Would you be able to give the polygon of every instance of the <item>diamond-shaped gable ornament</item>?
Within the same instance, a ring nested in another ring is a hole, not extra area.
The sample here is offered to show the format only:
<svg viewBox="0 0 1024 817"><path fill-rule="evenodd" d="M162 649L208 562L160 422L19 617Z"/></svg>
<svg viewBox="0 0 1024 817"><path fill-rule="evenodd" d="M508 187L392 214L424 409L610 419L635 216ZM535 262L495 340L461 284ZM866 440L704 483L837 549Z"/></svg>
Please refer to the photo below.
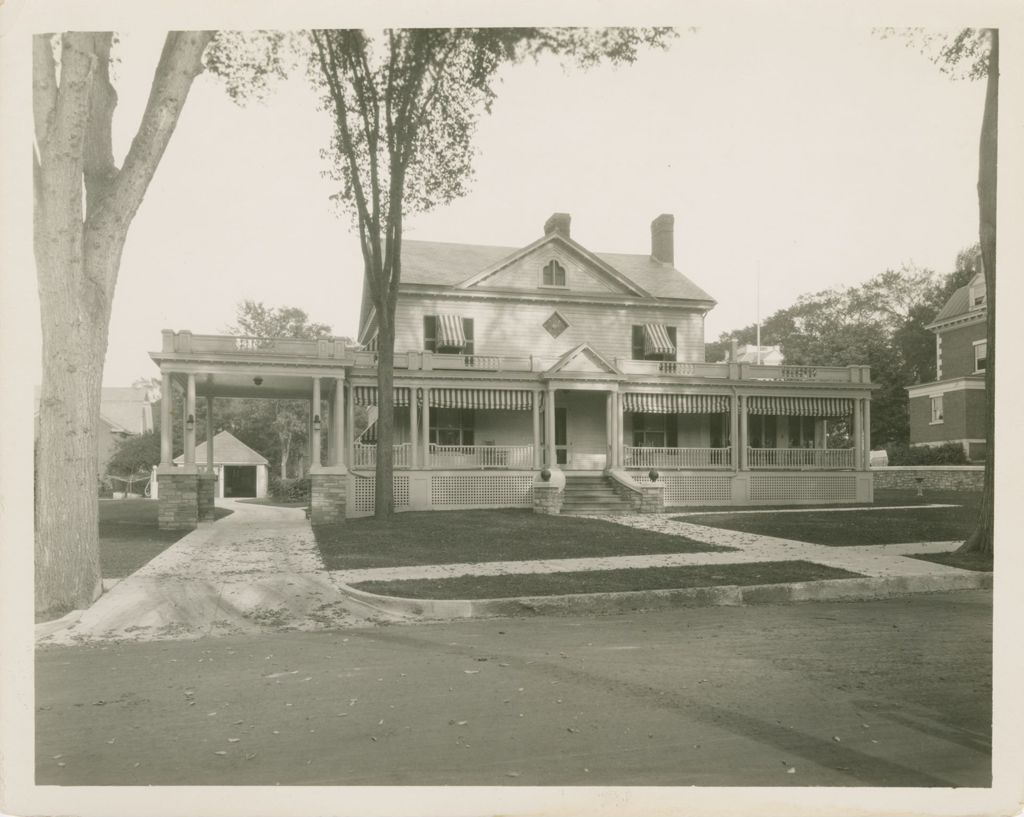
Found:
<svg viewBox="0 0 1024 817"><path fill-rule="evenodd" d="M557 311L547 318L543 325L546 330L551 336L556 338L568 328L568 323Z"/></svg>

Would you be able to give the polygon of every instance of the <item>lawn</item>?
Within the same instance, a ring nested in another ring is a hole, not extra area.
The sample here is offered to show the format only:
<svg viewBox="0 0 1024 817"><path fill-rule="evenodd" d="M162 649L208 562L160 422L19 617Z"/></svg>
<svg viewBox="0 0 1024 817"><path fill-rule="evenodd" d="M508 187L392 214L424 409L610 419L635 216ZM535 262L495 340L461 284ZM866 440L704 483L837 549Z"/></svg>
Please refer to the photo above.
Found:
<svg viewBox="0 0 1024 817"><path fill-rule="evenodd" d="M184 536L189 531L177 531L160 530L157 523L158 502L150 499L125 499L121 500L104 500L99 502L99 535L101 572L103 578L120 578L130 575ZM215 508L217 519L227 515L232 511L222 508Z"/></svg>
<svg viewBox="0 0 1024 817"><path fill-rule="evenodd" d="M460 576L455 578L360 582L352 586L368 592L405 598L432 599L483 599L688 588L720 586L743 586L828 579L859 578L860 574L804 561L726 564L511 575L487 576Z"/></svg>
<svg viewBox="0 0 1024 817"><path fill-rule="evenodd" d="M917 497L914 491L878 491L875 504L854 510L835 510L810 509L800 512L774 512L782 509L769 509L760 513L699 514L674 517L685 522L829 546L848 546L890 544L925 541L947 541L965 539L974 528L980 493L927 492L925 497ZM923 503L944 503L957 505L949 508L914 507L903 509L885 509L883 505L919 505Z"/></svg>
<svg viewBox="0 0 1024 817"><path fill-rule="evenodd" d="M535 514L527 509L411 512L395 514L391 520L382 522L370 517L349 520L341 524L313 528L326 568L332 570L431 564L612 556L642 554L707 552L733 549L698 542L682 537L635 529L600 520Z"/></svg>

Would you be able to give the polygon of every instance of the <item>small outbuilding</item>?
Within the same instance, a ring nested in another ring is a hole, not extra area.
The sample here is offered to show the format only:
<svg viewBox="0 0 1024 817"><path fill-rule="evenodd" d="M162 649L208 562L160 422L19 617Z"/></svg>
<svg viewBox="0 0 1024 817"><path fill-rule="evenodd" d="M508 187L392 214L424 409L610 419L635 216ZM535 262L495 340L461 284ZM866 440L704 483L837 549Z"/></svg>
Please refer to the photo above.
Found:
<svg viewBox="0 0 1024 817"><path fill-rule="evenodd" d="M228 431L221 431L213 438L213 457L214 471L218 475L216 497L237 498L262 498L267 495L269 462L266 458L239 440ZM207 462L206 441L196 446L196 462L202 464ZM184 454L174 459L174 464L181 466L184 462Z"/></svg>

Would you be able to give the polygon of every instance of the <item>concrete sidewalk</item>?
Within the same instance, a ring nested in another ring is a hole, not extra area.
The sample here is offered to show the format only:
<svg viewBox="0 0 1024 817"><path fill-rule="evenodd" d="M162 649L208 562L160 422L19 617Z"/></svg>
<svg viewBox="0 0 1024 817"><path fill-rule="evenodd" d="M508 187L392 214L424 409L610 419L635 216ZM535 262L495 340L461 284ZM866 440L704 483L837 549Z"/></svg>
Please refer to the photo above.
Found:
<svg viewBox="0 0 1024 817"><path fill-rule="evenodd" d="M231 509L234 513L215 522L205 522L133 574L117 583L89 608L63 620L64 627L51 622L37 626L37 644L69 644L107 640L142 641L169 638L192 638L287 629L311 630L371 623L384 615L369 610L343 593L325 570L303 510L218 500L217 505Z"/></svg>

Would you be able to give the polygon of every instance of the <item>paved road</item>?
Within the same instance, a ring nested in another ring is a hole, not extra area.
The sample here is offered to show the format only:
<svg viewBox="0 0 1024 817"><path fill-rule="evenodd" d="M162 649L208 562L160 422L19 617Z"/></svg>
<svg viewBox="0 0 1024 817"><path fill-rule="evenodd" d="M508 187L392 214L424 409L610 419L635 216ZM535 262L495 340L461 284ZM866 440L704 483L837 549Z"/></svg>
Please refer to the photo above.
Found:
<svg viewBox="0 0 1024 817"><path fill-rule="evenodd" d="M307 784L988 786L990 762L991 595L981 590L863 602L693 609L611 616L468 621L307 632L283 632L181 641L40 647L37 660L37 782L41 784Z"/></svg>

